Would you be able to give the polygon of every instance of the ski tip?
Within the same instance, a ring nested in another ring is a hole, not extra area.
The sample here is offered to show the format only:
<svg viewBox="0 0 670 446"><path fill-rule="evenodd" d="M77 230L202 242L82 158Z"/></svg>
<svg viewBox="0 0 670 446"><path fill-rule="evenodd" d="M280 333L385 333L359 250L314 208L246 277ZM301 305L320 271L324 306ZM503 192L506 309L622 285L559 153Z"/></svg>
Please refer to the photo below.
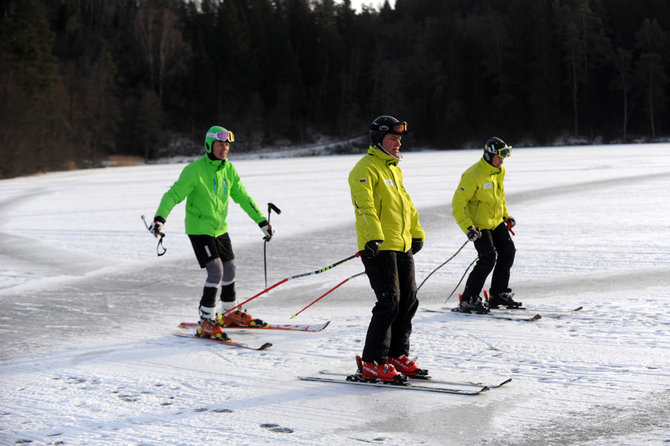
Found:
<svg viewBox="0 0 670 446"><path fill-rule="evenodd" d="M297 314L292 314L294 315L291 315L290 319L295 319L297 316Z"/></svg>
<svg viewBox="0 0 670 446"><path fill-rule="evenodd" d="M537 314L530 319L528 320L532 321L536 321L542 318L543 317L539 314Z"/></svg>
<svg viewBox="0 0 670 446"><path fill-rule="evenodd" d="M583 306L580 306L576 308L571 311L579 311L583 309Z"/></svg>
<svg viewBox="0 0 670 446"><path fill-rule="evenodd" d="M504 381L497 385L497 387L500 387L512 381L512 378L509 378L505 380Z"/></svg>
<svg viewBox="0 0 670 446"><path fill-rule="evenodd" d="M269 342L266 342L258 348L256 349L259 350L265 350L271 347L273 344Z"/></svg>

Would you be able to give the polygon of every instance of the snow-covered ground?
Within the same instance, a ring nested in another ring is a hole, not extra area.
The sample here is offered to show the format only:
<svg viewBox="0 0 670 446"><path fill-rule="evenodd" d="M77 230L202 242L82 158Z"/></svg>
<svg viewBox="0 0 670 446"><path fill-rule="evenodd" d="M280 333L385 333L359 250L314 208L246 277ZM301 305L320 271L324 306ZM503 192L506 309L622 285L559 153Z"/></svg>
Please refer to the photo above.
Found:
<svg viewBox="0 0 670 446"><path fill-rule="evenodd" d="M289 281L247 305L254 317L278 323L333 321L320 333L232 331L234 339L251 344L274 343L268 351L256 352L171 335L179 321L194 320L205 273L198 268L183 229L183 203L168 218L165 257L155 256L155 240L143 226L140 216L152 217L161 195L178 176L184 164L129 167L57 173L0 181L0 339L0 444L125 444L158 445L225 444L348 445L352 444L419 445L667 444L670 440L670 226L666 193L670 188L670 144L516 149L506 162L508 206L519 224L515 227L517 252L511 285L529 310L546 316L534 323L423 311L455 305L456 296L444 302L476 255L471 244L427 281L418 294L422 305L414 321L412 354L437 379L495 382L511 377L513 382L475 397L308 382L296 378L326 369L354 372L354 356L360 353L374 297L365 276L351 280L292 321L291 315L363 267L357 258L325 273ZM283 212L271 216L276 235L267 246L268 283L325 266L356 252L353 216L346 178L359 156L240 160L230 157L259 206L273 201ZM466 241L451 216L450 199L463 170L480 158L480 150L451 152L410 152L402 163L407 187L419 209L427 237L425 248L416 257L418 283ZM263 244L258 227L234 204L229 219L238 265L238 294L242 300L264 289ZM573 314L551 313L580 306L585 308Z"/></svg>

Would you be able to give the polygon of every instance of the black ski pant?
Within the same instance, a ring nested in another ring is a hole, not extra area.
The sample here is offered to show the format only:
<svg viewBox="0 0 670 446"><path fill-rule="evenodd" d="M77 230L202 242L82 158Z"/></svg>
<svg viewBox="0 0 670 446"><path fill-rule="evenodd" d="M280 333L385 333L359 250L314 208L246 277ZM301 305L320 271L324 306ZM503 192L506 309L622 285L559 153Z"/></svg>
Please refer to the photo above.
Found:
<svg viewBox="0 0 670 446"><path fill-rule="evenodd" d="M375 293L377 301L372 310L372 317L368 328L362 356L362 361L369 362L386 363L388 356L396 357L409 354L412 319L417 311L418 305L413 254L411 252L381 251L376 256L362 259L368 277L372 288Z"/></svg>
<svg viewBox="0 0 670 446"><path fill-rule="evenodd" d="M510 272L515 256L515 247L505 222L491 230L482 230L482 237L474 241L474 245L478 253L478 261L469 276L463 294L464 299L479 296L488 275L493 270L490 289L492 295L508 291Z"/></svg>

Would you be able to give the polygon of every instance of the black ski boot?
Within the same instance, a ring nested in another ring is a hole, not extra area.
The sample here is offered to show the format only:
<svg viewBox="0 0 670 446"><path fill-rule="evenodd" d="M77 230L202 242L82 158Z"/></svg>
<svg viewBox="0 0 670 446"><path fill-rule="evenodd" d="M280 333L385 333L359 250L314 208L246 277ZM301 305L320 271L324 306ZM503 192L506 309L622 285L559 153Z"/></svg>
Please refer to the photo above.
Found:
<svg viewBox="0 0 670 446"><path fill-rule="evenodd" d="M518 302L513 300L514 293L508 288L507 291L500 293L491 293L489 301L489 308L493 309L497 309L501 306L505 306L509 309L517 309L522 307L522 302Z"/></svg>
<svg viewBox="0 0 670 446"><path fill-rule="evenodd" d="M467 313L487 314L490 310L484 305L481 297L464 297L463 295L459 295L459 306L453 309L452 311Z"/></svg>

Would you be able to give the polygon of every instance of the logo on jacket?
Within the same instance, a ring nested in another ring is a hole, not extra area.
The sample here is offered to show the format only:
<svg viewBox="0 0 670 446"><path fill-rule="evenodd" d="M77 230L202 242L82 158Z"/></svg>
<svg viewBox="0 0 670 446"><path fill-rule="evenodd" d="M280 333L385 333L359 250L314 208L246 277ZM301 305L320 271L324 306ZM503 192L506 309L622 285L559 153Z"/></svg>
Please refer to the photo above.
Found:
<svg viewBox="0 0 670 446"><path fill-rule="evenodd" d="M492 187L492 183L484 183L483 185L483 189L491 189Z"/></svg>
<svg viewBox="0 0 670 446"><path fill-rule="evenodd" d="M387 186L393 186L394 184L393 185L393 180L391 179L385 179L384 181Z"/></svg>
<svg viewBox="0 0 670 446"><path fill-rule="evenodd" d="M360 178L359 181L361 183L367 183L367 179L365 178Z"/></svg>

